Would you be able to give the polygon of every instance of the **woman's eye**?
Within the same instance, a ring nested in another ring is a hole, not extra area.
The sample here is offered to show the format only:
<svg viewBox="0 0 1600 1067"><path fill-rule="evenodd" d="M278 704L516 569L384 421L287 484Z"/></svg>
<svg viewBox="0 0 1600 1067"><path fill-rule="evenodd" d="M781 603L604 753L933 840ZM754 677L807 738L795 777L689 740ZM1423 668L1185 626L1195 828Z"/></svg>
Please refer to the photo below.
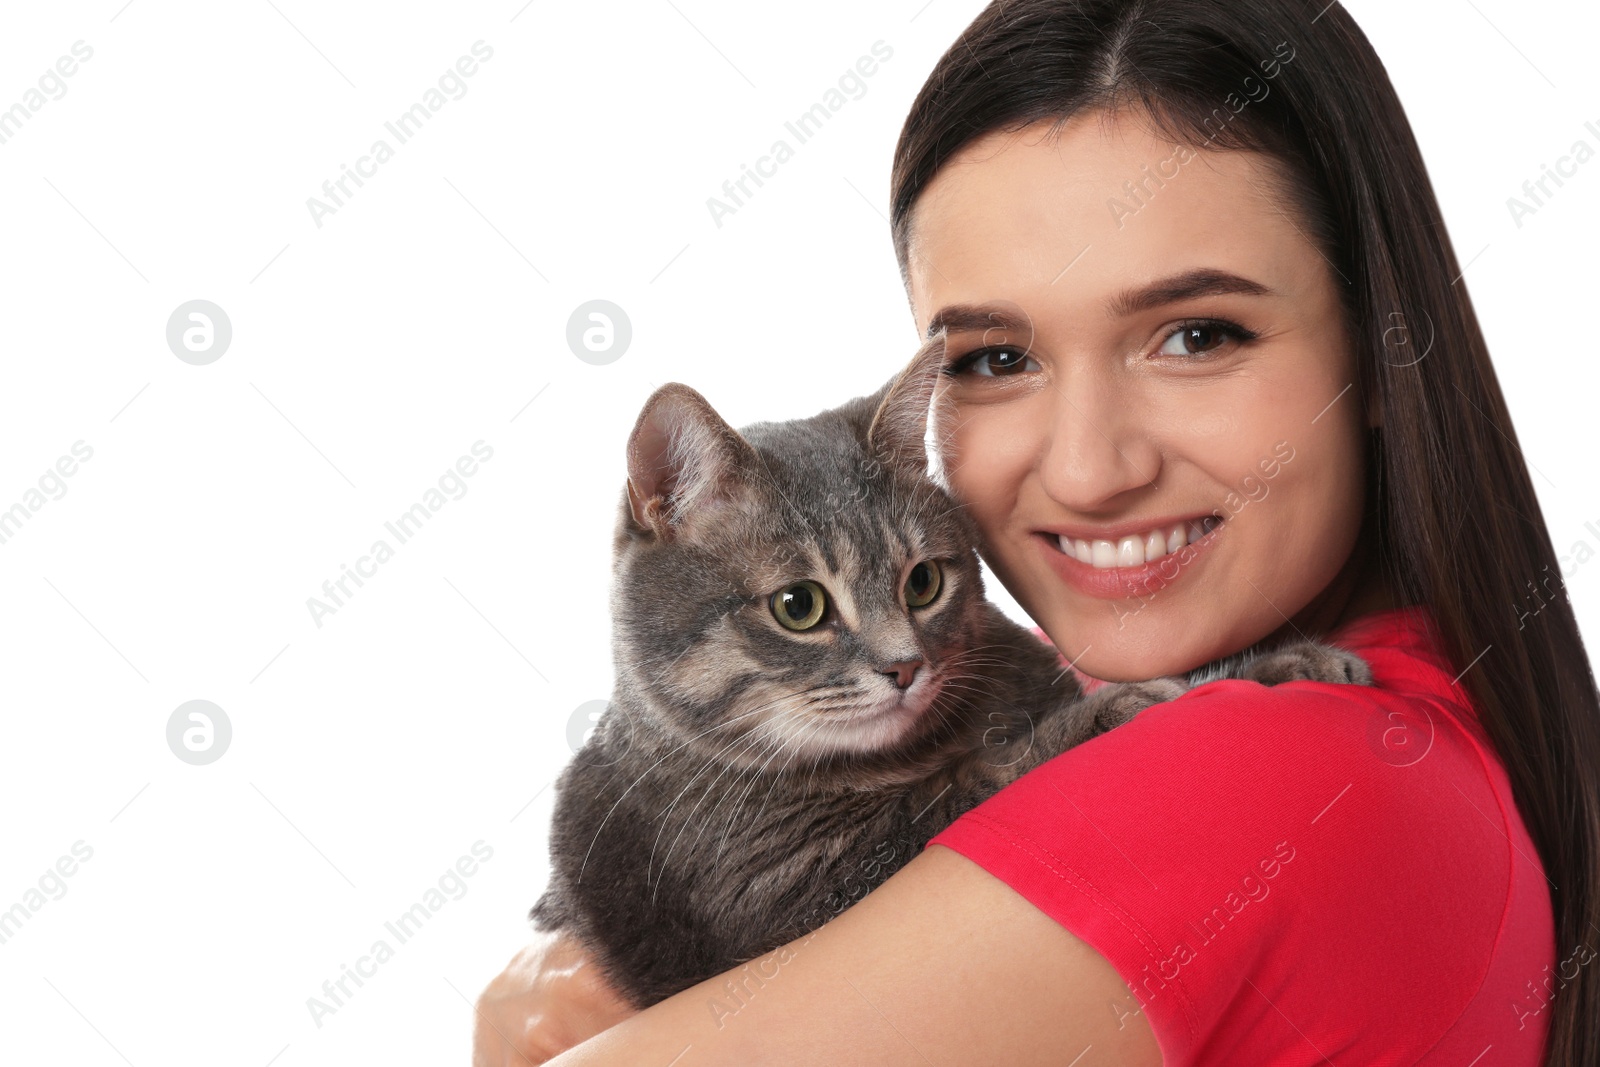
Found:
<svg viewBox="0 0 1600 1067"><path fill-rule="evenodd" d="M1238 342L1254 339L1255 333L1231 323L1219 321L1203 321L1183 324L1169 335L1157 354L1182 358L1209 355L1228 339Z"/></svg>
<svg viewBox="0 0 1600 1067"><path fill-rule="evenodd" d="M1024 370L1039 370L1037 362L1024 352L1013 348L996 347L980 349L960 358L949 366L947 373L957 375L970 372L982 376L998 377L1014 375Z"/></svg>

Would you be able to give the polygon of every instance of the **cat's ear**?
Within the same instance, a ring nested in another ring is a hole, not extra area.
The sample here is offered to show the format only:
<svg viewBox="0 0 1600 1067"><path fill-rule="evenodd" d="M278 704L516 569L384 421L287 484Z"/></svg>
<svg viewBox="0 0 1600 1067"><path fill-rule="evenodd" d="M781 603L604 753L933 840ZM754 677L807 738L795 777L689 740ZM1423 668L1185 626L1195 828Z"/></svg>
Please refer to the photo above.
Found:
<svg viewBox="0 0 1600 1067"><path fill-rule="evenodd" d="M649 397L627 442L627 498L633 525L666 541L703 529L727 512L748 490L747 472L753 470L759 462L752 446L719 416L706 399L694 389L679 383L666 383Z"/></svg>
<svg viewBox="0 0 1600 1067"><path fill-rule="evenodd" d="M926 469L928 460L924 442L930 412L943 364L944 338L942 333L923 344L908 364L881 391L881 399L868 431L868 444L878 456L892 465L921 471Z"/></svg>

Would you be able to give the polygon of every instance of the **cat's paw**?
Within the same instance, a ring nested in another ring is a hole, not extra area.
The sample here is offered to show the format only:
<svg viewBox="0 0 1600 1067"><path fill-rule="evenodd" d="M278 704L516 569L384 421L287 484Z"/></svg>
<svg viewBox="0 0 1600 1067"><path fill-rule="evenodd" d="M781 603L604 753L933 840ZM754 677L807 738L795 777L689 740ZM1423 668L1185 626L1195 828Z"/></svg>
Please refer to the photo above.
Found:
<svg viewBox="0 0 1600 1067"><path fill-rule="evenodd" d="M1104 732L1131 720L1138 713L1155 704L1171 701L1187 692L1191 686L1182 679L1164 677L1146 681L1106 684L1087 698L1093 710L1096 732Z"/></svg>
<svg viewBox="0 0 1600 1067"><path fill-rule="evenodd" d="M1306 680L1337 684L1373 685L1373 675L1367 663L1353 652L1308 640L1266 653L1252 660L1242 668L1239 677L1271 686L1291 681Z"/></svg>

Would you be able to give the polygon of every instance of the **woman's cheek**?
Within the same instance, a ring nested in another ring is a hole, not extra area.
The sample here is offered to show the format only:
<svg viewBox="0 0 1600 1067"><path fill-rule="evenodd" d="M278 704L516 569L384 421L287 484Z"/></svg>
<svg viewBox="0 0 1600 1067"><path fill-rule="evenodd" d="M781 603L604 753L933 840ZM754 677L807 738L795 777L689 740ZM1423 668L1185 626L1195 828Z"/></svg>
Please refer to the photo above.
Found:
<svg viewBox="0 0 1600 1067"><path fill-rule="evenodd" d="M1029 422L1017 412L997 406L965 408L958 417L945 416L954 427L941 449L941 460L957 497L969 504L976 520L986 533L992 533L1007 516L999 511L1005 501L1013 499L1031 460Z"/></svg>
<svg viewBox="0 0 1600 1067"><path fill-rule="evenodd" d="M1241 497L1247 502L1242 517L1255 532L1251 538L1262 558L1261 569L1275 576L1275 582L1286 595L1293 589L1307 600L1334 578L1355 546L1362 516L1364 458L1357 443L1340 434L1321 434L1318 441L1299 444L1283 437L1267 448L1250 473L1241 477Z"/></svg>

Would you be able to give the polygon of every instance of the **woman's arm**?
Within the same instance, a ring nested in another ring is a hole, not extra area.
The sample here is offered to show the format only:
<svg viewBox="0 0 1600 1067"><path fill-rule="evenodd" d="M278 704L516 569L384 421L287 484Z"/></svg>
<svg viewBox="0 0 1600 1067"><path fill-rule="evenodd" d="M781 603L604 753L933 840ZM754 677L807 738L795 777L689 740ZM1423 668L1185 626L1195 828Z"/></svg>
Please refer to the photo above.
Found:
<svg viewBox="0 0 1600 1067"><path fill-rule="evenodd" d="M932 845L867 896L818 930L756 961L690 988L645 1010L550 1061L551 1067L657 1064L663 1067L822 1063L925 1067L930 1064L1000 1063L1010 1067L1072 1063L1085 1049L1095 1050L1085 1063L1156 1067L1163 1061L1152 1031L1123 979L1101 955L976 864L951 849Z"/></svg>

